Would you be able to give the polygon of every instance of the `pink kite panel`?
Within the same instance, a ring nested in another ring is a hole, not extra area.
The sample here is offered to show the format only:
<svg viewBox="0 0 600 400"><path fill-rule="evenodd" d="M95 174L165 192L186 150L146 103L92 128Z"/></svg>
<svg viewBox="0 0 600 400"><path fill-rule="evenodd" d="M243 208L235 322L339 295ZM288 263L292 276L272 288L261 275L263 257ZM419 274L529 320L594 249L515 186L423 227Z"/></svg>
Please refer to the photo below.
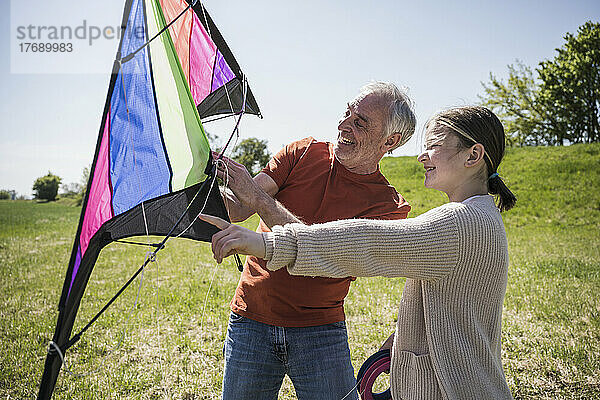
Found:
<svg viewBox="0 0 600 400"><path fill-rule="evenodd" d="M204 28L197 15L193 12L193 22L190 43L190 77L189 82L192 95L196 105L200 104L211 92L211 86L216 54L216 46Z"/></svg>
<svg viewBox="0 0 600 400"><path fill-rule="evenodd" d="M112 194L109 173L109 162L110 110L106 117L103 135L95 168L85 213L80 237L81 255L85 254L88 245L91 238L106 221L113 217L113 213L111 201Z"/></svg>

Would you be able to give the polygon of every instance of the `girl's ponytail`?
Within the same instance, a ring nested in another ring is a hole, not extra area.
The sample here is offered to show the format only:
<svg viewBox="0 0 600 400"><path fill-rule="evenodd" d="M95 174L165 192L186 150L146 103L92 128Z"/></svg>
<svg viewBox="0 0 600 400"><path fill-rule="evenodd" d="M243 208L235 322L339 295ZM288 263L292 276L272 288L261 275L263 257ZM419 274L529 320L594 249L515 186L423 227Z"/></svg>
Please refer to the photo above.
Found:
<svg viewBox="0 0 600 400"><path fill-rule="evenodd" d="M509 209L513 208L517 200L515 196L506 185L502 179L497 172L493 172L488 179L488 193L495 195L496 199L497 206L501 212L511 210Z"/></svg>

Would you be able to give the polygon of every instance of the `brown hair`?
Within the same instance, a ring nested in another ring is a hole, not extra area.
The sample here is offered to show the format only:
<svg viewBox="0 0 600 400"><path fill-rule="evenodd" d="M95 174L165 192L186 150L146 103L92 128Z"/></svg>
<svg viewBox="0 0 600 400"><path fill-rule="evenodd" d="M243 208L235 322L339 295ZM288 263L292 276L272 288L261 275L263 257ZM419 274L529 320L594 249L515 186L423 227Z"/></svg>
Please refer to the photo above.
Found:
<svg viewBox="0 0 600 400"><path fill-rule="evenodd" d="M484 107L478 106L466 106L449 109L441 112L432 117L426 124L426 129L447 128L458 137L460 145L466 149L477 143L483 145L485 152L484 160L487 167L487 174L488 192L496 197L498 207L502 212L511 209L515 204L517 199L500 177L497 172L498 167L504 155L505 147L505 135L503 125L492 111Z"/></svg>

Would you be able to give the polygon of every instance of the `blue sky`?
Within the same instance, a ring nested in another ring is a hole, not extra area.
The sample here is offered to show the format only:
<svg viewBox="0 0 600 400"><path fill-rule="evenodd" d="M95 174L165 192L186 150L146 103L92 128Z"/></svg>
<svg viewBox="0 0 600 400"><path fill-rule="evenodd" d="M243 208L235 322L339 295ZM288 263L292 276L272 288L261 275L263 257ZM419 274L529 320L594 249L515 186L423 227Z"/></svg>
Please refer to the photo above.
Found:
<svg viewBox="0 0 600 400"><path fill-rule="evenodd" d="M574 32L587 20L600 21L600 2L591 0L555 1L353 1L278 1L206 0L205 4L246 74L264 116L263 121L248 115L241 124L241 137L259 137L267 140L273 153L290 141L310 135L323 140L334 140L338 118L361 85L371 80L386 80L407 87L416 105L419 132L426 118L440 108L475 103L482 92L481 81L487 81L490 72L504 78L507 65L518 59L533 68L543 59L552 58L567 32ZM26 1L0 2L0 85L3 95L0 101L0 189L13 189L30 196L33 180L50 170L61 177L65 183L79 181L83 167L91 163L107 89L109 73L118 42L98 39L92 46L78 46L77 63L61 66L49 55L20 59L23 64L11 67L11 42L16 43L16 26L25 24L78 26L83 22L100 26L119 26L124 1L80 2L62 0ZM421 147L416 137L393 155L415 155ZM206 127L210 132L223 136L229 135L233 121ZM74 68L78 73L55 73ZM17 73L29 69L38 73ZM13 53L12 63L21 55Z"/></svg>

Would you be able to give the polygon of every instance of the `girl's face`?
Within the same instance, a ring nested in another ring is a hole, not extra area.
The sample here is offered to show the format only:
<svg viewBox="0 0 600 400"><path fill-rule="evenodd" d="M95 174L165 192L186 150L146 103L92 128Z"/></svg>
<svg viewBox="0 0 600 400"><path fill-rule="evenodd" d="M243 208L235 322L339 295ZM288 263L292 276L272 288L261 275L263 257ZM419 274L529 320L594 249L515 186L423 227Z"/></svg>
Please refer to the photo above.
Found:
<svg viewBox="0 0 600 400"><path fill-rule="evenodd" d="M462 149L456 136L443 130L432 133L429 129L426 134L426 148L424 152L418 156L418 161L422 163L425 169L425 175L424 186L430 188L445 192L451 198L453 193L460 187L465 178L465 160L469 149Z"/></svg>

